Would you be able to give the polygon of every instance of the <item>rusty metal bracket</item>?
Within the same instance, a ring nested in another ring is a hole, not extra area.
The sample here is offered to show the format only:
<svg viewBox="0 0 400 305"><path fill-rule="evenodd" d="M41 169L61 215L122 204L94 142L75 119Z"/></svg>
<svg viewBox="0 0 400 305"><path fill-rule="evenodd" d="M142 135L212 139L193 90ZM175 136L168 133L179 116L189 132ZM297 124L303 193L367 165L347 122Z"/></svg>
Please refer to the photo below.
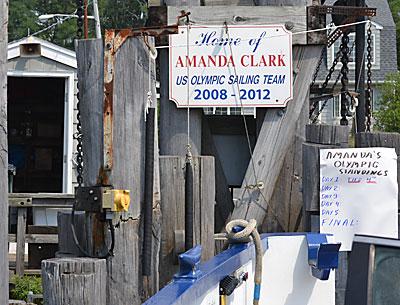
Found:
<svg viewBox="0 0 400 305"><path fill-rule="evenodd" d="M320 6L316 5L314 6L308 6L307 8L308 16L309 20L318 20L318 16L327 15L327 14L343 16L347 16L347 18L343 19L342 24L352 23L356 22L358 18L363 16L368 17L372 17L376 16L376 8L365 7L345 6ZM331 47L334 42L343 34L353 30L352 26L336 28L329 36L327 39L327 46Z"/></svg>
<svg viewBox="0 0 400 305"><path fill-rule="evenodd" d="M347 6L326 6L324 5L320 6L317 5L313 6L309 6L308 9L312 15L323 14L341 15L350 16L354 16L359 17L363 16L372 17L376 16L376 8L363 7Z"/></svg>
<svg viewBox="0 0 400 305"><path fill-rule="evenodd" d="M105 30L104 70L104 97L103 112L104 132L103 130L104 148L103 152L104 158L104 171L110 171L113 166L113 97L114 85L115 63L115 56L117 52L129 37L148 36L159 37L178 33L178 27L181 19L184 18L188 20L190 12L181 11L181 15L177 16L177 20L176 24L163 26L146 27L135 29L122 29L118 30L114 29Z"/></svg>

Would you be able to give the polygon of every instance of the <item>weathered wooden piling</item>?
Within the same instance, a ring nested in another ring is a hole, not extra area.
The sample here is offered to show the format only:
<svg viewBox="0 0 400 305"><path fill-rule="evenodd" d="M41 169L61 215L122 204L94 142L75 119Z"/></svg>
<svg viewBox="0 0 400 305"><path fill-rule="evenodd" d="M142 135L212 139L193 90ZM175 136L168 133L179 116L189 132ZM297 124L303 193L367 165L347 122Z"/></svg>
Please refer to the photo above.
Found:
<svg viewBox="0 0 400 305"><path fill-rule="evenodd" d="M103 102L104 96L103 69L103 44L101 40L79 40L77 49L80 109L83 134L84 182L85 186L104 185L111 185L116 189L129 190L131 199L129 211L122 213L113 213L113 223L115 230L115 240L114 255L107 259L106 286L105 304L110 305L140 304L143 298L157 291L158 287L158 266L160 206L158 167L155 165L153 215L153 234L152 269L151 276L146 278L146 284L142 282L140 259L142 249L140 224L141 220L141 211L144 198L145 138L146 134L145 121L145 108L148 102L148 90L155 91L154 63L149 71L149 50L141 38L128 38L115 54L112 122L113 138L111 150L113 155L113 165L111 170L105 171L104 162L105 145L103 139L104 122L103 117L104 113ZM110 245L111 239L110 232L103 223L97 220L96 215L92 214L86 218L86 232L80 232L88 238L81 246L89 246L86 250L94 255L104 251L105 245ZM155 149L154 157L158 165L158 149ZM61 234L60 237L65 236L71 242L69 234ZM68 227L70 222L66 219L63 223Z"/></svg>
<svg viewBox="0 0 400 305"><path fill-rule="evenodd" d="M106 260L102 259L84 258L58 258L42 261L42 278L44 290L44 305L68 305L72 304L89 305L106 305L107 269L106 264Z"/></svg>
<svg viewBox="0 0 400 305"><path fill-rule="evenodd" d="M8 178L8 157L7 134L7 51L8 33L7 29L8 23L8 0L0 0L0 127L0 157L1 161L0 164L0 279L0 304L8 304L8 279L9 275L8 268Z"/></svg>

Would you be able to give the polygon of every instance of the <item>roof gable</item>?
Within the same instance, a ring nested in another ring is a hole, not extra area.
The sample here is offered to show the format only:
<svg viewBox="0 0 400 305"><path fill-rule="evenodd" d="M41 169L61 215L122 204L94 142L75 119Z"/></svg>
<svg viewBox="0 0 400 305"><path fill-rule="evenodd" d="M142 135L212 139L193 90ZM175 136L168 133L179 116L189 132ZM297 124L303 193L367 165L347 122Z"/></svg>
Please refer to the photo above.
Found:
<svg viewBox="0 0 400 305"><path fill-rule="evenodd" d="M20 45L27 44L40 44L41 48L41 56L74 68L77 68L76 56L75 52L62 47L42 39L33 36L29 36L17 41L12 42L8 44L8 54L7 58L8 60L19 57L21 56L20 51Z"/></svg>

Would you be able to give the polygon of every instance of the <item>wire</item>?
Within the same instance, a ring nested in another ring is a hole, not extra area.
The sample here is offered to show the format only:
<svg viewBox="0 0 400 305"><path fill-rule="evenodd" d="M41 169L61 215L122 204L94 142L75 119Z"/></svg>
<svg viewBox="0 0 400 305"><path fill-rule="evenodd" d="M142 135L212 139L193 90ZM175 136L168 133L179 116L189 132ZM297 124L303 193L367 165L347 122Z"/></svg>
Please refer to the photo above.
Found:
<svg viewBox="0 0 400 305"><path fill-rule="evenodd" d="M115 229L112 223L112 220L108 220L108 223L111 235L111 243L110 248L109 248L107 253L103 255L92 255L85 250L80 244L76 234L75 227L75 203L72 208L71 219L71 229L74 241L75 244L81 253L88 257L101 259L105 259L111 256L113 256L113 252L115 244Z"/></svg>
<svg viewBox="0 0 400 305"><path fill-rule="evenodd" d="M247 123L246 118L243 112L241 110L241 114L243 119L247 142L250 155L250 160L252 165L253 173L254 171L255 184L257 187L259 191L259 193L262 197L266 205L270 207L272 213L277 220L283 229L284 228L280 222L280 221L277 215L273 209L268 203L264 195L259 187L258 188L259 183L256 171L255 164L253 156L253 152L251 146L250 138ZM237 90L238 92L240 105L242 109L244 108L242 100L240 94L240 87L238 82L236 82ZM225 23L225 31L229 41L230 37L227 23ZM266 209L256 202L254 202L257 206L261 208L265 213L267 213L267 209ZM231 44L229 44L230 52L232 57L234 57L233 50ZM235 65L233 65L234 73L236 77L238 76ZM246 214L245 217L246 218L250 207L250 203L247 208ZM247 180L246 182L246 177L245 175L244 180L245 184L248 185ZM250 189L246 187L247 190L250 196Z"/></svg>
<svg viewBox="0 0 400 305"><path fill-rule="evenodd" d="M330 30L334 28L336 29L338 28L347 27L355 25L364 24L369 22L369 20L363 20L365 21L361 21L352 23L348 23L346 24L333 27L329 24L327 27L310 30L294 32L290 33L293 35L297 35L310 33L322 31ZM169 48L180 48L189 46L187 45L182 45L172 46L166 45L168 46L159 46L155 47L158 49ZM278 35L265 36L260 39L267 39L287 36L287 34L276 34ZM240 40L243 41L249 41L252 39L243 39L245 40ZM189 45L193 47L198 46L196 45ZM227 26L226 22L223 26ZM208 26L203 26L206 27Z"/></svg>
<svg viewBox="0 0 400 305"><path fill-rule="evenodd" d="M187 74L188 78L187 85L187 154L189 158L190 152L190 109L189 105L190 95L190 69L188 64L187 67ZM190 26L189 21L186 28L187 34L186 32L187 45L186 54L189 59L190 51L190 44L189 46L190 38Z"/></svg>

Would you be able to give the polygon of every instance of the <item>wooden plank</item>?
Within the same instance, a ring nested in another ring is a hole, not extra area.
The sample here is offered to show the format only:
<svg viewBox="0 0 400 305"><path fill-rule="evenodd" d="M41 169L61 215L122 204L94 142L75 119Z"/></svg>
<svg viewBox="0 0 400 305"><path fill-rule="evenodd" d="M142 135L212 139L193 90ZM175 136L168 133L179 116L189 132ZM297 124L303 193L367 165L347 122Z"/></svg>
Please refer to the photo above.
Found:
<svg viewBox="0 0 400 305"><path fill-rule="evenodd" d="M256 0L257 5L263 5L274 6L272 5L281 6L298 6L302 5L307 6L313 4L313 1L316 1L314 0Z"/></svg>
<svg viewBox="0 0 400 305"><path fill-rule="evenodd" d="M9 198L9 207L25 207L32 206L32 198Z"/></svg>
<svg viewBox="0 0 400 305"><path fill-rule="evenodd" d="M177 261L176 254L174 250L175 231L180 230L184 230L184 210L182 207L184 204L184 186L185 182L184 177L184 170L185 162L184 158L168 156L160 156L160 178L161 194L163 202L161 208L163 217L162 220L162 231L160 257L160 287L165 286L171 279L171 278L177 269Z"/></svg>
<svg viewBox="0 0 400 305"><path fill-rule="evenodd" d="M233 211L231 219L237 219L239 218L248 219L255 218L260 226L267 212L267 208L272 196L273 190L275 185L285 157L285 153L289 148L291 139L296 129L296 124L301 112L304 107L308 107L308 93L312 75L318 60L318 55L321 51L321 47L317 46L310 46L306 47L294 47L293 52L295 77L293 90L294 94L294 99L290 101L285 109L272 109L267 111L253 154L256 173L255 174L251 163L246 172L245 178L241 188L241 196L238 203ZM260 190L256 189L252 190L248 190L247 185L253 185L259 182L263 182L264 188ZM256 175L258 181L253 177Z"/></svg>
<svg viewBox="0 0 400 305"><path fill-rule="evenodd" d="M18 208L17 225L17 229L16 244L17 242L16 251L16 274L20 276L23 276L24 272L24 268L25 246L26 224L27 212L27 208L20 208L19 210Z"/></svg>
<svg viewBox="0 0 400 305"><path fill-rule="evenodd" d="M320 170L319 161L320 156L319 153L320 149L343 148L348 147L349 127L345 126L331 125L320 125L310 124L306 126L306 137L307 143L303 143L303 164L304 168L303 175L303 198L305 210L307 212L315 212L319 211L319 174Z"/></svg>
<svg viewBox="0 0 400 305"><path fill-rule="evenodd" d="M90 40L78 40L77 49L77 70L79 82L78 84L79 90L78 95L80 102L80 108L82 123L82 138L84 151L83 158L84 165L89 164L85 167L83 173L84 181L86 185L96 185L103 162L103 94L104 90L103 85L104 72L103 65L103 43L101 39L92 39Z"/></svg>
<svg viewBox="0 0 400 305"><path fill-rule="evenodd" d="M178 109L175 104L175 103L169 100L169 64L168 49L159 49L160 65L160 136L160 155L170 155L185 156L187 152L187 109ZM190 133L189 138L191 147L192 155L200 155L201 151L201 133L202 109L190 109Z"/></svg>
<svg viewBox="0 0 400 305"><path fill-rule="evenodd" d="M160 262L160 287L162 287L170 281L173 275L178 270L177 259L177 252L175 249L175 244L176 232L184 230L184 212L185 158L177 156L160 156L160 174L162 203L162 228ZM203 248L202 255L202 260L209 260L214 254L214 242L213 238L214 230L215 179L215 170L213 157L201 156L203 157L193 157L194 181L194 236L195 244L201 244Z"/></svg>
<svg viewBox="0 0 400 305"><path fill-rule="evenodd" d="M349 128L346 126L328 125L312 124L308 124L305 128L307 142L320 144L341 146L342 147L346 147L348 143L349 133Z"/></svg>
<svg viewBox="0 0 400 305"><path fill-rule="evenodd" d="M274 192L271 199L269 212L265 218L262 227L264 232L288 232L303 231L302 222L302 207L303 203L302 196L302 178L303 174L302 159L302 145L305 140L305 126L308 121L308 109L304 106L296 125L296 130L291 140L292 143L286 154L282 168L278 179L275 185Z"/></svg>
<svg viewBox="0 0 400 305"><path fill-rule="evenodd" d="M59 193L11 193L7 196L9 196L9 198L23 198L42 199L74 199L74 195L73 194Z"/></svg>
<svg viewBox="0 0 400 305"><path fill-rule="evenodd" d="M215 181L215 166L213 157L204 157L198 158L199 164L197 168L195 166L195 174L199 179L199 185L194 187L195 189L199 189L199 201L198 210L196 207L196 203L195 201L195 220L194 224L195 228L199 228L200 235L197 239L202 246L202 257L203 261L211 259L214 255L214 219L215 197L216 184ZM196 218L196 213L200 213L200 215Z"/></svg>
<svg viewBox="0 0 400 305"><path fill-rule="evenodd" d="M117 189L128 189L131 193L131 201L128 213L116 213L114 217L114 224L120 221L120 225L115 232L115 255L109 258L107 266L109 280L108 283L107 304L114 305L137 304L141 303L140 282L140 255L139 230L141 206L144 199L145 138L145 124L144 115L147 102L147 93L149 89L149 54L147 48L140 38L129 38L117 52L115 58L115 71L113 99L114 107L113 128L114 132L113 145L113 168L109 177L109 183Z"/></svg>
<svg viewBox="0 0 400 305"><path fill-rule="evenodd" d="M303 175L303 199L304 203L305 211L312 211L316 212L319 211L319 201L320 195L319 191L320 189L319 176L320 168L319 163L320 153L320 149L329 149L334 147L327 145L318 144L310 143L303 143L303 164L304 168Z"/></svg>
<svg viewBox="0 0 400 305"><path fill-rule="evenodd" d="M8 0L0 0L0 127L0 170L1 174L0 177L0 279L0 304L8 304L8 250L7 238L8 230L8 203L7 199L8 189L8 173L8 157L7 134L7 62L8 26Z"/></svg>
<svg viewBox="0 0 400 305"><path fill-rule="evenodd" d="M234 206L231 193L225 176L220 158L213 139L208 121L207 116L203 116L202 129L202 155L209 155L214 157L215 165L215 199L216 203L215 207L214 220L215 225L214 230L216 232L220 232L224 228L226 221L230 215L232 211Z"/></svg>
<svg viewBox="0 0 400 305"><path fill-rule="evenodd" d="M160 147L160 155L170 155L185 156L187 152L187 109L177 109L175 103L169 100L169 53L168 49L159 49L160 67L160 139L159 143ZM201 133L202 109L190 109L190 126L189 143L191 147L192 155L201 155ZM175 5L184 9L183 6L200 6L201 0L164 0L164 5ZM180 15L180 9L178 13L175 17L175 22L171 22L176 25L176 16Z"/></svg>
<svg viewBox="0 0 400 305"><path fill-rule="evenodd" d="M52 193L10 193L8 197L9 205L14 207L25 206L39 207L60 208L67 208L72 207L75 199L73 194L68 194L58 193L60 194ZM24 202L24 204L20 203Z"/></svg>
<svg viewBox="0 0 400 305"><path fill-rule="evenodd" d="M207 6L254 6L256 1L252 0L204 0L204 5Z"/></svg>
<svg viewBox="0 0 400 305"><path fill-rule="evenodd" d="M301 32L307 30L306 6L262 6L258 7L246 6L210 6L188 7L178 7L168 6L168 25L176 24L176 18L180 13L181 10L190 11L190 19L196 26L205 25L223 25L225 21L229 25L254 25L277 24L284 24L289 21L293 25L292 32ZM292 40L293 45L307 45L306 33L293 35Z"/></svg>
<svg viewBox="0 0 400 305"><path fill-rule="evenodd" d="M45 243L52 244L58 244L58 235L56 234L25 234L25 243L34 244L41 244ZM18 242L18 239L16 234L8 234L8 242Z"/></svg>
<svg viewBox="0 0 400 305"><path fill-rule="evenodd" d="M46 305L106 305L106 285L107 279L106 264L106 260L95 259L91 258L57 258L42 261L42 265L43 297Z"/></svg>

